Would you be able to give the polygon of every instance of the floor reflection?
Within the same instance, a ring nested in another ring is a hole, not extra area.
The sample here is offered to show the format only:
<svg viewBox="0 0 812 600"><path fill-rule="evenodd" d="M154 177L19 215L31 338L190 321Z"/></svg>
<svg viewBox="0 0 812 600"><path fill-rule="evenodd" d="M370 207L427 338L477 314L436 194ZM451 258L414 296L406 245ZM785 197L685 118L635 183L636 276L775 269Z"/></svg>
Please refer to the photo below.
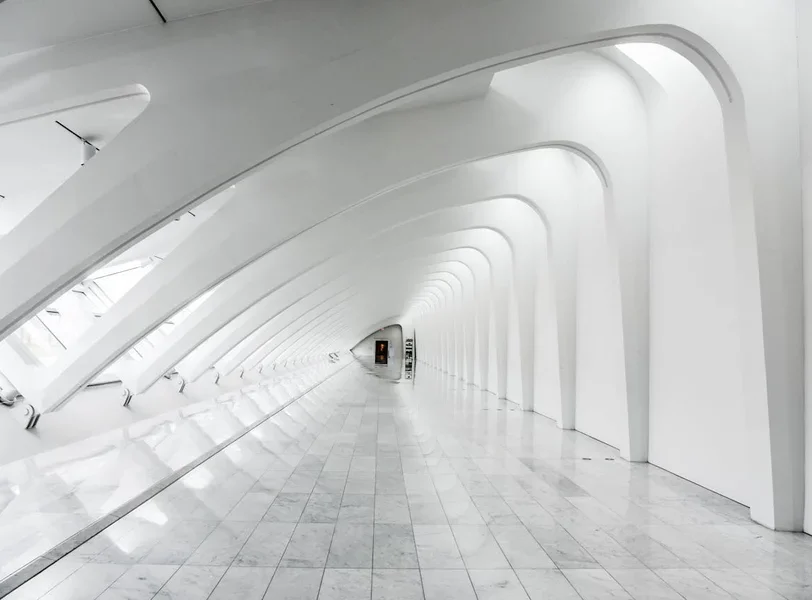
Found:
<svg viewBox="0 0 812 600"><path fill-rule="evenodd" d="M403 379L403 362L402 358L398 357L390 359L390 362L386 365L375 364L373 356L365 356L355 355L356 360L370 373L382 379L396 381Z"/></svg>
<svg viewBox="0 0 812 600"><path fill-rule="evenodd" d="M371 358L349 362L345 369L196 468L12 593L12 600L196 598L321 598L491 600L566 599L705 599L774 600L809 599L812 586L812 537L769 530L751 522L748 508L652 465L622 461L616 449L575 431L560 429L554 421L423 365L417 382L400 380L399 364L376 366ZM236 402L229 410L241 414Z"/></svg>

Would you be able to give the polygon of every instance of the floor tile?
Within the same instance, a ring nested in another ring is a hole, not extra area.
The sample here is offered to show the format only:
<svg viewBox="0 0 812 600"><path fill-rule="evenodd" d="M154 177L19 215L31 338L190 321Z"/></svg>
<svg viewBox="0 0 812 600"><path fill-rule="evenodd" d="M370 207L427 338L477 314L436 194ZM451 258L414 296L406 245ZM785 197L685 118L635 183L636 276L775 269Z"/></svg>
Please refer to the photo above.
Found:
<svg viewBox="0 0 812 600"><path fill-rule="evenodd" d="M469 569L494 569L501 570L510 569L510 565L488 527L483 525L454 525L452 530L465 565Z"/></svg>
<svg viewBox="0 0 812 600"><path fill-rule="evenodd" d="M359 569L372 567L373 549L373 525L343 522L339 522L336 526L331 545L327 562L328 568L348 568Z"/></svg>
<svg viewBox="0 0 812 600"><path fill-rule="evenodd" d="M727 592L739 600L781 600L783 596L765 585L757 581L739 569L701 569L700 572L719 587Z"/></svg>
<svg viewBox="0 0 812 600"><path fill-rule="evenodd" d="M300 518L309 499L309 493L279 493L263 517L267 521L297 523Z"/></svg>
<svg viewBox="0 0 812 600"><path fill-rule="evenodd" d="M645 569L610 569L608 573L636 600L682 600L683 597L661 579L655 572Z"/></svg>
<svg viewBox="0 0 812 600"><path fill-rule="evenodd" d="M297 525L290 523L259 522L254 530L235 558L233 564L234 566L255 567L276 567L280 560Z"/></svg>
<svg viewBox="0 0 812 600"><path fill-rule="evenodd" d="M414 525L414 533L420 569L463 569L464 565L451 529L448 525Z"/></svg>
<svg viewBox="0 0 812 600"><path fill-rule="evenodd" d="M99 564L85 564L48 591L42 598L49 600L60 600L64 599L77 600L92 599L101 594L130 568L129 565Z"/></svg>
<svg viewBox="0 0 812 600"><path fill-rule="evenodd" d="M149 564L179 565L185 563L196 550L212 533L217 527L217 523L209 521L181 521L165 535L160 540L140 561Z"/></svg>
<svg viewBox="0 0 812 600"><path fill-rule="evenodd" d="M227 520L232 520L259 521L267 512L276 497L276 493L267 491L248 492L234 507L226 516Z"/></svg>
<svg viewBox="0 0 812 600"><path fill-rule="evenodd" d="M517 575L531 600L582 600L582 598L561 571L548 569L538 570L516 570Z"/></svg>
<svg viewBox="0 0 812 600"><path fill-rule="evenodd" d="M321 494L313 493L310 497L308 501L301 517L300 522L305 523L336 523L341 502L341 494Z"/></svg>
<svg viewBox="0 0 812 600"><path fill-rule="evenodd" d="M319 595L319 600L357 600L370 598L372 582L372 569L337 569L327 568L324 573Z"/></svg>
<svg viewBox="0 0 812 600"><path fill-rule="evenodd" d="M274 574L275 568L257 567L230 567L209 597L209 600L231 600L237 598L247 600L261 600L263 597Z"/></svg>
<svg viewBox="0 0 812 600"><path fill-rule="evenodd" d="M419 570L415 569L377 569L373 571L372 593L371 600L425 600Z"/></svg>
<svg viewBox="0 0 812 600"><path fill-rule="evenodd" d="M411 525L376 524L374 528L373 565L375 569L395 569L418 568L417 554L415 544L415 539Z"/></svg>
<svg viewBox="0 0 812 600"><path fill-rule="evenodd" d="M374 521L374 496L366 494L350 494L345 492L342 501L339 513L338 520L342 522L357 523L367 523L372 524Z"/></svg>
<svg viewBox="0 0 812 600"><path fill-rule="evenodd" d="M408 503L406 495L394 495L378 494L375 498L375 523L392 524L411 524L411 520Z"/></svg>
<svg viewBox="0 0 812 600"><path fill-rule="evenodd" d="M58 561L53 565L17 588L5 597L7 600L36 600L43 596L77 570L82 567L85 563L65 558Z"/></svg>
<svg viewBox="0 0 812 600"><path fill-rule="evenodd" d="M565 576L584 600L610 600L608 599L628 600L632 598L609 573L602 569L573 569L571 570L562 570Z"/></svg>
<svg viewBox="0 0 812 600"><path fill-rule="evenodd" d="M480 496L471 498L486 524L491 525L522 525L518 518L513 512L503 498L496 496Z"/></svg>
<svg viewBox="0 0 812 600"><path fill-rule="evenodd" d="M323 570L319 568L278 568L275 572L273 577L264 597L264 600L316 600L318 595L323 575Z"/></svg>
<svg viewBox="0 0 812 600"><path fill-rule="evenodd" d="M225 573L228 568L220 566L197 566L185 565L179 568L176 572L155 596L156 600L206 600Z"/></svg>
<svg viewBox="0 0 812 600"><path fill-rule="evenodd" d="M284 567L303 567L312 568L325 566L334 529L334 524L310 523L300 523L296 527L283 556L279 566Z"/></svg>
<svg viewBox="0 0 812 600"><path fill-rule="evenodd" d="M529 532L524 525L514 526L503 526L491 525L490 530L496 539L501 549L514 569L530 569L555 568L556 566Z"/></svg>
<svg viewBox="0 0 812 600"><path fill-rule="evenodd" d="M108 588L99 596L99 600L110 600L123 599L139 600L143 599L148 600L154 596L178 570L178 566L168 565L156 565L143 564L132 566Z"/></svg>
<svg viewBox="0 0 812 600"><path fill-rule="evenodd" d="M494 569L486 570L471 569L469 572L478 600L527 600L528 596L513 570Z"/></svg>
<svg viewBox="0 0 812 600"><path fill-rule="evenodd" d="M421 574L425 597L425 600L477 600L468 572L463 569L452 570L448 569L437 570L427 569L421 567Z"/></svg>
<svg viewBox="0 0 812 600"><path fill-rule="evenodd" d="M679 593L685 597L697 600L730 600L733 596L722 589L698 571L691 569L657 569L655 572L674 589Z"/></svg>
<svg viewBox="0 0 812 600"><path fill-rule="evenodd" d="M194 565L214 565L229 566L238 554L256 527L256 523L237 521L223 521L203 542L189 557L187 564Z"/></svg>

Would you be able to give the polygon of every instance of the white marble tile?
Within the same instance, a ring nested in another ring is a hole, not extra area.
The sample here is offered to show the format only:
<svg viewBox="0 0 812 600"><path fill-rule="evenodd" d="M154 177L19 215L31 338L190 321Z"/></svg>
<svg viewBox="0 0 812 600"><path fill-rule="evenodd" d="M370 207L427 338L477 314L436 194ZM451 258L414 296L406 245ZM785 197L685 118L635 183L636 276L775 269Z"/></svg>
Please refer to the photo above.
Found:
<svg viewBox="0 0 812 600"><path fill-rule="evenodd" d="M318 598L322 600L356 600L370 598L372 585L372 569L335 569L327 568L324 573Z"/></svg>
<svg viewBox="0 0 812 600"><path fill-rule="evenodd" d="M375 523L390 524L411 524L411 520L408 501L406 495L399 495L377 494L375 500Z"/></svg>
<svg viewBox="0 0 812 600"><path fill-rule="evenodd" d="M290 523L259 522L234 559L233 565L248 567L276 567L282 556L294 531L296 524Z"/></svg>
<svg viewBox="0 0 812 600"><path fill-rule="evenodd" d="M514 569L530 569L555 568L556 566L523 524L513 526L491 525L490 530L496 539L501 549Z"/></svg>
<svg viewBox="0 0 812 600"><path fill-rule="evenodd" d="M424 600L424 596L419 569L375 569L373 573L372 590L372 600Z"/></svg>
<svg viewBox="0 0 812 600"><path fill-rule="evenodd" d="M368 569L372 567L373 553L373 525L340 522L336 525L327 562L327 568L337 568Z"/></svg>
<svg viewBox="0 0 812 600"><path fill-rule="evenodd" d="M208 600L231 600L237 598L244 600L262 600L276 569L264 567L230 567L210 595Z"/></svg>
<svg viewBox="0 0 812 600"><path fill-rule="evenodd" d="M75 600L94 599L103 592L128 570L129 565L99 564L85 564L41 597L45 600Z"/></svg>
<svg viewBox="0 0 812 600"><path fill-rule="evenodd" d="M339 522L360 523L365 523L372 524L374 521L374 496L369 494L361 494L349 493L345 490L340 509L338 518Z"/></svg>
<svg viewBox="0 0 812 600"><path fill-rule="evenodd" d="M572 569L561 571L584 600L628 600L632 598L626 590L606 571L602 569Z"/></svg>
<svg viewBox="0 0 812 600"><path fill-rule="evenodd" d="M647 569L634 568L636 569L609 569L610 575L636 600L680 600L684 598L655 573Z"/></svg>
<svg viewBox="0 0 812 600"><path fill-rule="evenodd" d="M233 521L222 521L188 558L187 564L194 565L216 565L229 566L239 553L257 525L253 522Z"/></svg>
<svg viewBox="0 0 812 600"><path fill-rule="evenodd" d="M278 568L273 577L264 597L264 600L317 600L324 571L320 568Z"/></svg>
<svg viewBox="0 0 812 600"><path fill-rule="evenodd" d="M513 570L492 569L484 570L470 569L469 572L478 600L528 600L528 595Z"/></svg>
<svg viewBox="0 0 812 600"><path fill-rule="evenodd" d="M25 583L9 594L4 597L8 600L37 600L46 594L85 564L86 563L66 558L60 560L40 574Z"/></svg>
<svg viewBox="0 0 812 600"><path fill-rule="evenodd" d="M497 542L486 525L453 525L452 530L465 565L469 569L510 569L510 565Z"/></svg>
<svg viewBox="0 0 812 600"><path fill-rule="evenodd" d="M732 568L730 569L701 569L700 572L718 586L739 600L781 600L783 596L765 585L757 581L741 570Z"/></svg>
<svg viewBox="0 0 812 600"><path fill-rule="evenodd" d="M131 567L97 598L101 600L148 600L154 596L175 573L179 567L171 565L162 565L142 564Z"/></svg>
<svg viewBox="0 0 812 600"><path fill-rule="evenodd" d="M314 493L309 496L307 504L301 517L299 522L308 523L335 523L337 519L341 502L342 495L333 493Z"/></svg>
<svg viewBox="0 0 812 600"><path fill-rule="evenodd" d="M525 590L531 600L546 600L550 599L561 600L583 600L560 570L541 569L539 570L516 570L517 575Z"/></svg>
<svg viewBox="0 0 812 600"><path fill-rule="evenodd" d="M328 556L334 528L334 524L316 523L300 523L295 529L293 534L280 562L280 567L302 567L309 568L324 567Z"/></svg>
<svg viewBox="0 0 812 600"><path fill-rule="evenodd" d="M206 600L226 572L227 568L220 566L192 566L186 565L179 568L176 572L154 597L158 600Z"/></svg>
<svg viewBox="0 0 812 600"><path fill-rule="evenodd" d="M468 572L463 569L452 570L448 569L434 570L421 567L421 576L426 600L477 600Z"/></svg>
<svg viewBox="0 0 812 600"><path fill-rule="evenodd" d="M472 499L482 517L487 525L504 525L508 526L521 525L521 521L513 512L504 499L498 496L474 496Z"/></svg>
<svg viewBox="0 0 812 600"><path fill-rule="evenodd" d="M658 569L654 571L674 589L679 593L685 597L689 597L696 600L729 600L734 597L722 589L698 571L691 569Z"/></svg>
<svg viewBox="0 0 812 600"><path fill-rule="evenodd" d="M217 523L208 521L180 521L173 528L166 532L154 546L140 561L150 564L177 565L185 563L196 550L217 527Z"/></svg>
<svg viewBox="0 0 812 600"><path fill-rule="evenodd" d="M411 525L376 524L374 528L373 565L376 569L399 569L418 568L418 562L414 535Z"/></svg>
<svg viewBox="0 0 812 600"><path fill-rule="evenodd" d="M420 569L461 569L465 567L451 529L448 525L417 525L413 527Z"/></svg>
<svg viewBox="0 0 812 600"><path fill-rule="evenodd" d="M259 521L267 512L276 497L276 493L268 491L248 492L234 507L226 516L226 519L234 521L244 520L247 521Z"/></svg>

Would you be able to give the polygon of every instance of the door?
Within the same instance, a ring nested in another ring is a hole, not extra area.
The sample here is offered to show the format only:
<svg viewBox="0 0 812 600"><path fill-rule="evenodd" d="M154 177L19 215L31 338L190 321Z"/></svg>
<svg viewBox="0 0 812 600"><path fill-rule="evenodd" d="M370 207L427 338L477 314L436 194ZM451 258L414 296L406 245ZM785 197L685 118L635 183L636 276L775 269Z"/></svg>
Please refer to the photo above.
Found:
<svg viewBox="0 0 812 600"><path fill-rule="evenodd" d="M388 352L389 340L376 340L375 345L375 364L380 364L384 365L388 364Z"/></svg>

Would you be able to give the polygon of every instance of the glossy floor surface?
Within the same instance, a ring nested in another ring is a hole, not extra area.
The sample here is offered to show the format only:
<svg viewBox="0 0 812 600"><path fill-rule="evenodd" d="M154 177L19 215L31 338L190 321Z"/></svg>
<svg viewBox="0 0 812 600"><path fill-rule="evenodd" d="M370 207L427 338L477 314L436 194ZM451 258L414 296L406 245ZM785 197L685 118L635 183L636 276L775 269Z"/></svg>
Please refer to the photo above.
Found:
<svg viewBox="0 0 812 600"><path fill-rule="evenodd" d="M149 419L0 467L0 597L18 581L65 553L59 547L75 536L86 539L135 506L184 472L284 406L340 368L340 364L323 363L315 367L281 373L274 370L272 377L253 385L246 381L242 391L225 393L208 401L194 403ZM288 407L288 414L295 416L300 408L295 404ZM261 432L255 430L252 434L261 438ZM295 421L289 426L298 431Z"/></svg>
<svg viewBox="0 0 812 600"><path fill-rule="evenodd" d="M412 381L376 377L373 370L355 362L309 394L197 468L11 594L8 598L193 599L199 598L433 600L592 599L799 599L812 597L812 536L771 532L751 522L744 507L650 465L632 465L619 458L615 450L579 433L559 431L553 422L455 382L423 366Z"/></svg>

